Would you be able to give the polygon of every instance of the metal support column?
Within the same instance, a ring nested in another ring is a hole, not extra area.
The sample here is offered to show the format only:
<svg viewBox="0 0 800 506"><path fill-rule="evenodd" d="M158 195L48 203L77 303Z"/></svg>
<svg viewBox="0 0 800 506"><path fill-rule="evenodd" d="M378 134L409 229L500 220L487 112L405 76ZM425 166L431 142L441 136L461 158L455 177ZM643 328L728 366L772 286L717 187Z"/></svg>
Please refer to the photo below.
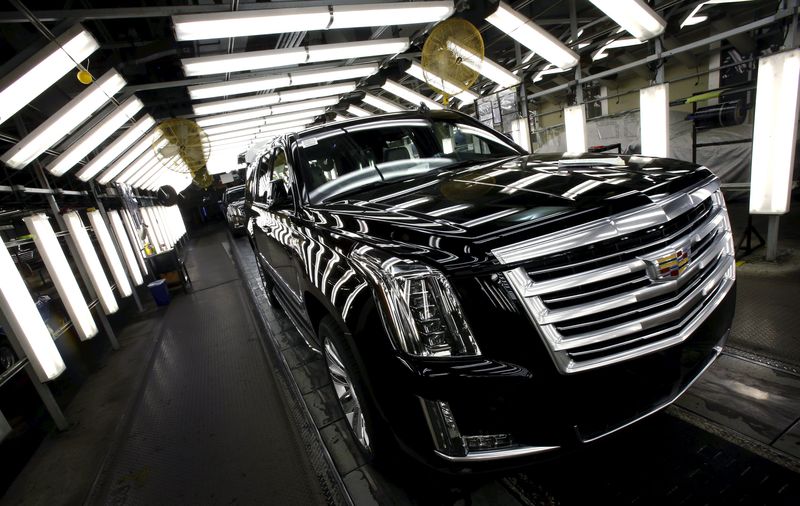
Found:
<svg viewBox="0 0 800 506"><path fill-rule="evenodd" d="M132 288L132 294L138 310L140 313L143 312L143 308L137 292L137 287L134 281L132 273L125 259L122 247L116 235L116 230L112 227L104 205L98 195L95 183L92 181L90 185L98 209L109 231L116 251L123 265L125 272L125 274Z"/></svg>
<svg viewBox="0 0 800 506"><path fill-rule="evenodd" d="M83 264L72 237L68 233L65 237L66 243L75 264L86 288L87 292L92 299L96 299L97 295L91 283L85 267ZM96 304L94 310L110 342L112 349L119 350L119 344L115 334L100 304ZM61 230L67 230L60 212L61 210L52 194L48 194L46 198L53 214ZM40 163L35 163L35 172L39 181L43 188L50 189L49 183Z"/></svg>
<svg viewBox="0 0 800 506"><path fill-rule="evenodd" d="M777 258L778 238L780 215L770 215L768 219L768 225L766 247L767 247L766 254L766 261L775 261Z"/></svg>
<svg viewBox="0 0 800 506"><path fill-rule="evenodd" d="M40 381L33 368L32 364L28 361L25 370L44 405L54 422L59 431L68 430L69 424L48 386ZM6 320L4 315L0 311L0 326L2 326L9 342L15 353L20 360L27 359L17 337Z"/></svg>

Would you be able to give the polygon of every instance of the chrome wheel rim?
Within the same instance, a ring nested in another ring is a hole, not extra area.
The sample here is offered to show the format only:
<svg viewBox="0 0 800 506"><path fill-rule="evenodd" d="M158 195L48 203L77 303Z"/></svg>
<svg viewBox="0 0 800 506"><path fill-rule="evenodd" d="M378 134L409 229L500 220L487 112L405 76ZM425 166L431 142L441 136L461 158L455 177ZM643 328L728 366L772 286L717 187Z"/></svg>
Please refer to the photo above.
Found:
<svg viewBox="0 0 800 506"><path fill-rule="evenodd" d="M367 452L371 452L370 442L365 419L361 405L357 397L350 377L344 365L340 354L330 339L325 339L324 348L330 377L340 406L358 444Z"/></svg>

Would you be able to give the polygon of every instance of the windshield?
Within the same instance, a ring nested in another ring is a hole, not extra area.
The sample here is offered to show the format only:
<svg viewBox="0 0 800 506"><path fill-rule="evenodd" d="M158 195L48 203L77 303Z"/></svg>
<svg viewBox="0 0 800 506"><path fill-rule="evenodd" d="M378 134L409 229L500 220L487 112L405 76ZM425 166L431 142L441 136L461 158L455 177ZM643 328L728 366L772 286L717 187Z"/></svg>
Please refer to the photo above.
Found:
<svg viewBox="0 0 800 506"><path fill-rule="evenodd" d="M519 155L518 151L500 135L492 131L464 122L429 119L403 119L379 121L344 127L300 139L303 176L311 203L320 203L348 193L418 175L465 161L483 161L487 159Z"/></svg>

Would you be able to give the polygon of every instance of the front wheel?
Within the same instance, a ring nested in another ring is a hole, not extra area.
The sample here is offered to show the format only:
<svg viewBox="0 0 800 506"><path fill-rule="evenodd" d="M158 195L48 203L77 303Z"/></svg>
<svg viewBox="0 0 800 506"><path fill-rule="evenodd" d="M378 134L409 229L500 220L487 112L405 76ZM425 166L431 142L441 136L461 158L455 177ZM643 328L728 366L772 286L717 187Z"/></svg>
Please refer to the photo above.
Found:
<svg viewBox="0 0 800 506"><path fill-rule="evenodd" d="M339 326L331 316L325 316L319 326L319 337L323 344L326 362L332 386L343 415L362 454L370 461L380 460L387 449L387 440L383 430L364 385L364 380L353 354Z"/></svg>

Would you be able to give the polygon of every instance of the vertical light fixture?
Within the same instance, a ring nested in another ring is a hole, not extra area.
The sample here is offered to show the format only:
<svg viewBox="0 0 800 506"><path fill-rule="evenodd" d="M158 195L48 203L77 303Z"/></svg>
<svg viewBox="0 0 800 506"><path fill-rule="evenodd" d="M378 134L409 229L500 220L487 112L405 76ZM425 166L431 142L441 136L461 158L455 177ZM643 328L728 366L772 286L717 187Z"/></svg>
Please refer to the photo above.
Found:
<svg viewBox="0 0 800 506"><path fill-rule="evenodd" d="M125 227L128 233L139 266L142 273L147 273L148 271L144 258L143 244L138 231L135 226L132 218L127 209L122 209L120 212Z"/></svg>
<svg viewBox="0 0 800 506"><path fill-rule="evenodd" d="M800 80L800 48L760 58L758 67L751 167L750 214L784 214L789 211L791 187L795 157L795 145L797 134L798 110L798 84Z"/></svg>
<svg viewBox="0 0 800 506"><path fill-rule="evenodd" d="M102 308L105 314L114 314L119 308L111 287L82 220L77 211L71 211L63 215L64 222L75 243L81 260L86 268L91 283L97 294Z"/></svg>
<svg viewBox="0 0 800 506"><path fill-rule="evenodd" d="M75 62L85 61L100 46L91 34L78 24L66 31L21 65L0 80L0 125L48 88L76 66Z"/></svg>
<svg viewBox="0 0 800 506"><path fill-rule="evenodd" d="M102 216L98 210L87 211L88 217L105 258L115 282L119 293L121 297L129 297L132 293L132 289L111 237Z"/></svg>
<svg viewBox="0 0 800 506"><path fill-rule="evenodd" d="M122 221L118 211L112 209L108 214L110 222L118 243L123 254L124 259L135 285L139 286L143 284L143 278L139 266L136 261L135 256Z"/></svg>
<svg viewBox="0 0 800 506"><path fill-rule="evenodd" d="M48 272L55 286L80 339L85 340L92 338L97 334L98 330L71 268L64 254L47 216L43 214L34 214L23 219L45 264Z"/></svg>
<svg viewBox="0 0 800 506"><path fill-rule="evenodd" d="M537 25L533 21L519 13L515 9L504 2L500 1L496 11L485 19L494 26L553 64L563 69L571 68L578 64L579 59L577 54L546 30Z"/></svg>
<svg viewBox="0 0 800 506"><path fill-rule="evenodd" d="M31 364L39 380L43 382L57 378L65 369L65 364L28 290L3 241L0 241L0 280L0 308L10 327Z"/></svg>
<svg viewBox="0 0 800 506"><path fill-rule="evenodd" d="M564 108L565 131L566 135L567 152L572 153L583 153L587 151L587 145L586 122L584 104Z"/></svg>
<svg viewBox="0 0 800 506"><path fill-rule="evenodd" d="M655 37L663 33L666 27L666 21L659 16L644 0L589 0L598 8L633 36L642 41Z"/></svg>
<svg viewBox="0 0 800 506"><path fill-rule="evenodd" d="M530 130L528 120L524 117L513 119L512 129L512 137L515 142L529 153L531 152Z"/></svg>
<svg viewBox="0 0 800 506"><path fill-rule="evenodd" d="M640 114L641 136L641 154L646 156L669 157L669 84L665 83L640 89Z"/></svg>
<svg viewBox="0 0 800 506"><path fill-rule="evenodd" d="M23 168L79 126L113 97L126 83L116 70L112 69L90 85L17 143L0 157L0 161L15 169Z"/></svg>

